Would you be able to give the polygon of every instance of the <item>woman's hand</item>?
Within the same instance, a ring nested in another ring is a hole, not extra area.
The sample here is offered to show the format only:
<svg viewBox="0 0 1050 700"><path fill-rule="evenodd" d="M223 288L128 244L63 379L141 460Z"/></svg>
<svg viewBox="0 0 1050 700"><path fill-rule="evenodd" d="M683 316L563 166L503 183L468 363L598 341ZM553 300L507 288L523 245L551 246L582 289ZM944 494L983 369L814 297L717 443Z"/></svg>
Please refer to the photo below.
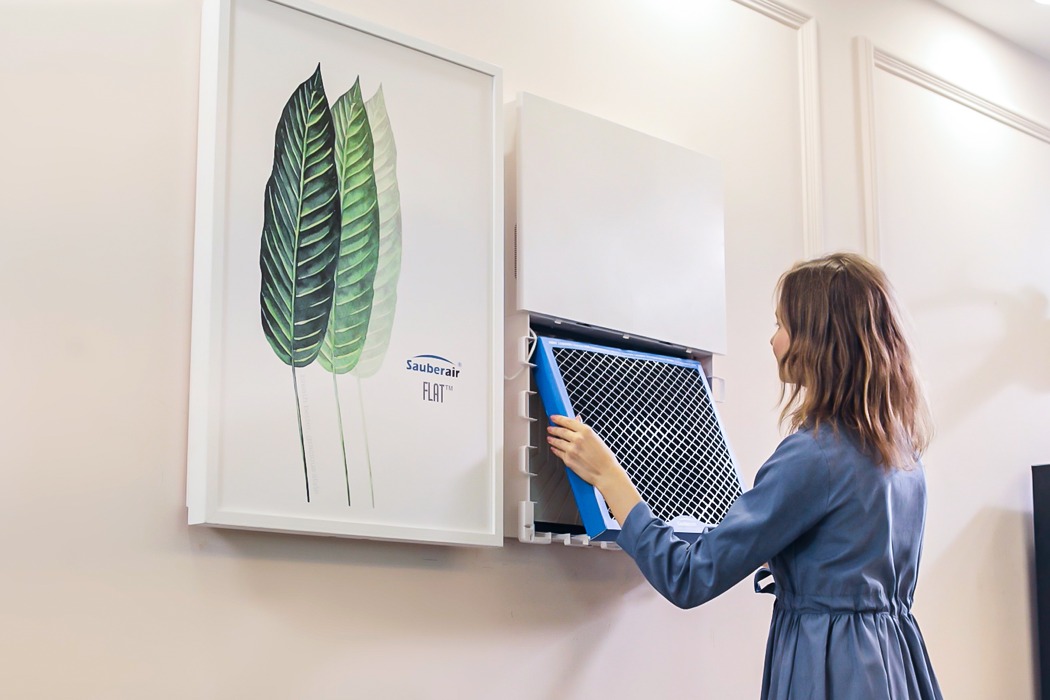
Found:
<svg viewBox="0 0 1050 700"><path fill-rule="evenodd" d="M578 418L574 420L564 416L555 415L550 418L557 425L548 427L548 442L555 455L586 482L601 489L602 482L622 469L615 457L598 435Z"/></svg>
<svg viewBox="0 0 1050 700"><path fill-rule="evenodd" d="M548 442L553 453L586 482L596 487L601 492L617 521L622 525L631 509L642 500L627 474L611 451L594 431L580 420L561 416L551 416L555 426L548 427Z"/></svg>

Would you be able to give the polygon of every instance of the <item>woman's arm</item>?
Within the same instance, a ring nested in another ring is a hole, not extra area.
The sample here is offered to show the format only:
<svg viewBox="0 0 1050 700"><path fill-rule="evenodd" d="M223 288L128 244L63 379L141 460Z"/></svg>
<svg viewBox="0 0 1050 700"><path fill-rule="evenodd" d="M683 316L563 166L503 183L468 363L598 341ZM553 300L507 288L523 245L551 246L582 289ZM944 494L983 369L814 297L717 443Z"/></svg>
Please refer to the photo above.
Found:
<svg viewBox="0 0 1050 700"><path fill-rule="evenodd" d="M549 429L551 448L582 478L598 488L605 497L622 528L617 543L634 559L644 576L665 597L680 608L694 607L715 597L743 579L816 524L828 510L831 469L811 434L800 432L786 438L759 471L754 486L737 500L719 525L692 544L677 537L670 526L654 516L630 483L627 474L598 436L581 422L561 417L552 417L556 425ZM607 495L602 486L611 489Z"/></svg>

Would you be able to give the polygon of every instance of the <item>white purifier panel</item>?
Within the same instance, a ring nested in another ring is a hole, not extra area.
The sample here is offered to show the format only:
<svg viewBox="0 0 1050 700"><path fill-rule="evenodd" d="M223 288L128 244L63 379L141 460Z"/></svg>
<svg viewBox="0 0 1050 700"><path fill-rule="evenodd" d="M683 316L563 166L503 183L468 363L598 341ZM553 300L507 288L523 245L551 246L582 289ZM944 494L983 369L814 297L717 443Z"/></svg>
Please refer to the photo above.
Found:
<svg viewBox="0 0 1050 700"><path fill-rule="evenodd" d="M534 314L591 325L717 354L726 352L723 179L717 160L599 118L529 94L520 95L517 163L516 308Z"/></svg>

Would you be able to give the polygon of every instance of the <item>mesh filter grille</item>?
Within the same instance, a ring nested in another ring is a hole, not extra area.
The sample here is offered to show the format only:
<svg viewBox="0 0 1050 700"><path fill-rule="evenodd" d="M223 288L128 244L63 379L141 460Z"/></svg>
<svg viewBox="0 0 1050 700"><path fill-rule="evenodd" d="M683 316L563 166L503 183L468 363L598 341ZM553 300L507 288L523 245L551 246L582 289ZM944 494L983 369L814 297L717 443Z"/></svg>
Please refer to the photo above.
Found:
<svg viewBox="0 0 1050 700"><path fill-rule="evenodd" d="M692 516L704 524L717 525L741 493L740 483L703 377L698 368L646 358L567 347L553 347L553 353L573 408L611 448L656 516L666 521L682 515Z"/></svg>

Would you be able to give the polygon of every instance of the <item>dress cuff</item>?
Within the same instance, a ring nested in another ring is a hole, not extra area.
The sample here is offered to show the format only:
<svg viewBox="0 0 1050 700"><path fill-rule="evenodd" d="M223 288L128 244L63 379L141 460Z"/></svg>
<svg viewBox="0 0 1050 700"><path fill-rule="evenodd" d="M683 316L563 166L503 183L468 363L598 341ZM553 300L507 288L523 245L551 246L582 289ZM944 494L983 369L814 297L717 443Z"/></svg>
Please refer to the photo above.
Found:
<svg viewBox="0 0 1050 700"><path fill-rule="evenodd" d="M638 537L647 525L651 523L654 517L649 506L643 501L638 503L631 509L622 526L616 541L619 546L629 554L633 554Z"/></svg>

